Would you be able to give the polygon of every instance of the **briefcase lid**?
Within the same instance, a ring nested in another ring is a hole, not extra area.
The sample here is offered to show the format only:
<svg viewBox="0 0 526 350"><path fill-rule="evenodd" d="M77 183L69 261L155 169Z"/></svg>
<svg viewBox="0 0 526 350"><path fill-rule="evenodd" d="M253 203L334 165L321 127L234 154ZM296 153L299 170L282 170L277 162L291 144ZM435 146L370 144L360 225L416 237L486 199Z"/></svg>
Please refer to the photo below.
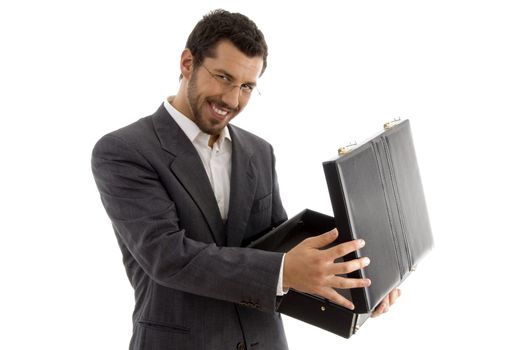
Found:
<svg viewBox="0 0 526 350"><path fill-rule="evenodd" d="M382 299L406 277L422 257L431 247L433 243L429 220L411 132L409 119L386 125L383 131L363 142L344 149L338 158L323 163L324 170L336 224L339 231L339 242L362 238L367 243L359 252L349 255L346 260L366 256L371 259L371 265L350 275L356 278L370 278L372 282L370 287L351 290L353 301L362 307L356 312L367 313L374 309Z"/></svg>

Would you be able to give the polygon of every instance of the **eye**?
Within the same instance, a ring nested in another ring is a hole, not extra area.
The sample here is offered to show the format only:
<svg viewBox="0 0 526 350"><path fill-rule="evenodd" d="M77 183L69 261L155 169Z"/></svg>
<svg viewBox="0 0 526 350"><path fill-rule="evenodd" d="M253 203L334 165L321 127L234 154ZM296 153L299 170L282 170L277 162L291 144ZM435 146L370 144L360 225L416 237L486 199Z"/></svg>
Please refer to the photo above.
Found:
<svg viewBox="0 0 526 350"><path fill-rule="evenodd" d="M222 82L224 82L229 83L230 81L230 80L227 76L220 74L215 74L216 79Z"/></svg>
<svg viewBox="0 0 526 350"><path fill-rule="evenodd" d="M242 90L246 92L251 93L253 91L254 87L254 86L247 84L243 84L240 86L241 90Z"/></svg>

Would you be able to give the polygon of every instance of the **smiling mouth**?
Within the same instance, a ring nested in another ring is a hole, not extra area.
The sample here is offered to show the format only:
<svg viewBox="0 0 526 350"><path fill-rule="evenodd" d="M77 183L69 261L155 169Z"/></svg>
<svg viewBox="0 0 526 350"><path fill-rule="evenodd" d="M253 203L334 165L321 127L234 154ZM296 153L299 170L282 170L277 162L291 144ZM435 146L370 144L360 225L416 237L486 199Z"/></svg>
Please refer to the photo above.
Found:
<svg viewBox="0 0 526 350"><path fill-rule="evenodd" d="M226 117L232 110L229 108L220 107L217 103L212 102L208 102L211 109L213 113L217 118L222 120L226 118Z"/></svg>

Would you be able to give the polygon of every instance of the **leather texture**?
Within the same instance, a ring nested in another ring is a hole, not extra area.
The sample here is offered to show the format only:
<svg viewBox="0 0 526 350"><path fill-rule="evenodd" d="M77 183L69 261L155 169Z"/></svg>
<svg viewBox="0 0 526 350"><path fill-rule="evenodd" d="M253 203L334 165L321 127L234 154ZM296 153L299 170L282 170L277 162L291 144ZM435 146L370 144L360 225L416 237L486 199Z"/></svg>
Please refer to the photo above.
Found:
<svg viewBox="0 0 526 350"><path fill-rule="evenodd" d="M433 245L433 240L409 122L406 120L380 133L339 158L322 163L324 170L335 218L306 209L250 245L260 249L285 252L306 238L323 233L337 226L340 234L335 244L360 238L366 241L365 247L343 258L348 260L366 256L371 259L371 265L348 275L353 278L371 278L371 287L337 291L355 304L355 311L348 310L316 296L302 293L292 290L281 299L278 311L349 339L368 318L371 312L392 289L399 286Z"/></svg>
<svg viewBox="0 0 526 350"><path fill-rule="evenodd" d="M371 265L350 275L351 277L370 278L372 282L371 287L351 289L352 299L358 313L370 313L392 289L398 286L410 273L419 261L433 247L433 239L413 142L409 120L405 120L358 146L349 153L323 164L340 239L347 241L360 238L366 241L366 246L356 253L350 254L345 260L366 256L371 259Z"/></svg>

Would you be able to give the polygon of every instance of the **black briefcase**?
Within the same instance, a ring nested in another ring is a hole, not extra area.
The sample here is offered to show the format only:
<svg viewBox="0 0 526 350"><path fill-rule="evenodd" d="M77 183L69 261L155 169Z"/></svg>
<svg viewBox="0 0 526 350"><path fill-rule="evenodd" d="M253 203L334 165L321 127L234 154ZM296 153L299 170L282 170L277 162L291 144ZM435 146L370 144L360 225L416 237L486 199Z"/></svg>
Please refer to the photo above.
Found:
<svg viewBox="0 0 526 350"><path fill-rule="evenodd" d="M349 310L320 297L291 290L280 300L278 311L349 339L367 319L372 311L391 290L399 285L413 271L417 264L433 245L433 240L414 148L409 120L392 122L384 125L384 131L363 143L342 148L338 158L323 163L324 170L335 218L306 209L249 245L253 248L281 252L286 252L306 238L318 235L337 227L339 234L336 244L360 238L366 241L365 247L344 257L345 261L365 256L371 258L371 265L347 275L352 278L369 278L372 282L371 287L337 291L353 302L356 310Z"/></svg>

